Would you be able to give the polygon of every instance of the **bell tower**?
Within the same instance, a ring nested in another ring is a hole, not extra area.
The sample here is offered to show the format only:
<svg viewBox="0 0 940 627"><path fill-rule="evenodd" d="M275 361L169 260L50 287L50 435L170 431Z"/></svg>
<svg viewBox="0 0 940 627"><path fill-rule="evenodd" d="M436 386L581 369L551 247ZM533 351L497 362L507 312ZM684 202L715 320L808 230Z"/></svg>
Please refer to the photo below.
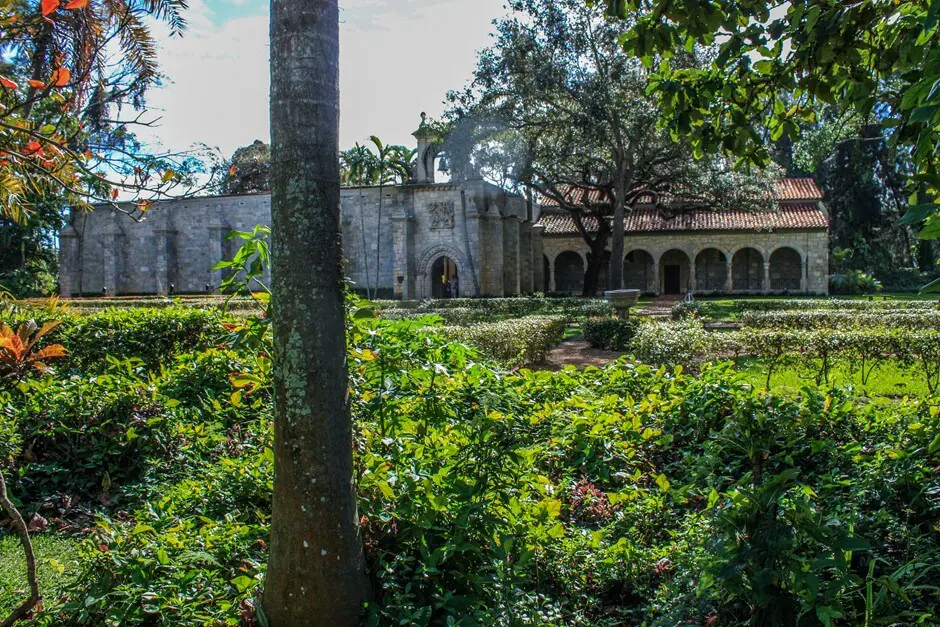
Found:
<svg viewBox="0 0 940 627"><path fill-rule="evenodd" d="M421 125L413 134L417 141L417 164L413 180L417 184L435 184L435 160L439 151L441 137L440 132L436 130L429 124L426 113L421 113Z"/></svg>

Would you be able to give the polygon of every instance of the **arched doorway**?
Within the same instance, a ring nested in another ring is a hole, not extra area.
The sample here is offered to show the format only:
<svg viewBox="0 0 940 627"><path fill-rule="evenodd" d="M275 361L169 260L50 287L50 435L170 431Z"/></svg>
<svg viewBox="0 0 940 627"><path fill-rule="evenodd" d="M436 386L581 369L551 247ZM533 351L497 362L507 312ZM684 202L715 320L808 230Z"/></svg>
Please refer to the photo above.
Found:
<svg viewBox="0 0 940 627"><path fill-rule="evenodd" d="M660 259L660 292L664 294L682 294L691 289L690 279L691 261L686 253L677 249L673 249L664 253Z"/></svg>
<svg viewBox="0 0 940 627"><path fill-rule="evenodd" d="M720 250L713 248L702 250L696 257L696 290L700 292L713 292L725 290L727 282L727 262L725 254Z"/></svg>
<svg viewBox="0 0 940 627"><path fill-rule="evenodd" d="M556 257L555 266L556 292L563 294L569 294L580 295L583 289L584 271L584 263L581 255L573 251L566 251L561 253Z"/></svg>
<svg viewBox="0 0 940 627"><path fill-rule="evenodd" d="M802 260L800 253L791 248L784 247L773 252L770 257L771 291L786 291L797 292L801 290Z"/></svg>
<svg viewBox="0 0 940 627"><path fill-rule="evenodd" d="M757 292L763 290L763 275L764 263L762 254L754 248L743 248L735 253L732 260L732 269L733 291L740 291Z"/></svg>
<svg viewBox="0 0 940 627"><path fill-rule="evenodd" d="M653 258L647 251L641 250L635 250L630 252L625 256L624 263L623 277L625 289L639 289L643 292L647 292L653 289L653 270L654 262Z"/></svg>
<svg viewBox="0 0 940 627"><path fill-rule="evenodd" d="M455 298L459 297L460 290L457 265L452 259L446 256L441 256L432 264L431 279L431 296L435 299L442 299Z"/></svg>

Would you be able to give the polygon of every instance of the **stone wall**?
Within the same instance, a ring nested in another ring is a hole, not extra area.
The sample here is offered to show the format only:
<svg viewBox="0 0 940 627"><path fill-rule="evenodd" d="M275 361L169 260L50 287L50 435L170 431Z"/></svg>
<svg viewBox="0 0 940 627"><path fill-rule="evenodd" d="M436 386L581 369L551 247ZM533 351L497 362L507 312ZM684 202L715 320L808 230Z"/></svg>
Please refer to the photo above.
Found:
<svg viewBox="0 0 940 627"><path fill-rule="evenodd" d="M624 288L637 288L649 293L660 294L665 292L665 265L680 265L680 292L693 285L698 293L730 291L736 293L782 291L821 294L828 294L828 233L824 230L809 231L743 232L677 232L627 235L624 252L641 251L649 254L649 258L638 252L633 258L642 264L644 258L653 270L625 267L625 281L639 284L625 284ZM555 274L554 261L565 251L575 252L585 260L589 249L579 236L545 236L541 241L551 274ZM790 257L799 258L799 265L794 269L786 248L796 253ZM557 291L556 278L549 276L550 291ZM565 292L573 292L570 282L566 276Z"/></svg>
<svg viewBox="0 0 940 627"><path fill-rule="evenodd" d="M533 229L525 214L525 201L489 184L476 182L463 185L441 184L348 188L341 192L341 226L347 275L359 292L376 291L380 297L429 298L431 293L431 266L445 254L457 264L461 296L507 296L536 290L536 267L541 274L541 230ZM219 196L156 203L140 223L109 207L100 207L91 213L76 212L70 224L61 232L60 289L62 295L201 293L217 291L223 276L210 268L223 258L231 258L240 242L226 239L232 230L251 231L256 224L270 225L270 194L246 196Z"/></svg>

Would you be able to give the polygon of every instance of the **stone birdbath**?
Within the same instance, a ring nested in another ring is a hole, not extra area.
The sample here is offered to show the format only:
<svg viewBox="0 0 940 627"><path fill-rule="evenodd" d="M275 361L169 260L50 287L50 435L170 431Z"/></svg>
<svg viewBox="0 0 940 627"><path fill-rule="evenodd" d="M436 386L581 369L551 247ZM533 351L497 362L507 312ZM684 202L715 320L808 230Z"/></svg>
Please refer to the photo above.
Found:
<svg viewBox="0 0 940 627"><path fill-rule="evenodd" d="M642 291L635 289L622 289L622 290L605 291L605 297L615 309L619 318L625 319L629 318L629 311L638 301Z"/></svg>

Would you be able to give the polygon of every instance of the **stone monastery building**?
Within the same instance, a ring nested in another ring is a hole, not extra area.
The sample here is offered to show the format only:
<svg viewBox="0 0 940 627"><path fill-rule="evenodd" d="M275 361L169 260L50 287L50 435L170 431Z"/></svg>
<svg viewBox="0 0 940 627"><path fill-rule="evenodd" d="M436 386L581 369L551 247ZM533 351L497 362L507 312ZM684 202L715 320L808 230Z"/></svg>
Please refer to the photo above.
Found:
<svg viewBox="0 0 940 627"><path fill-rule="evenodd" d="M433 148L419 131L418 165L413 181L404 185L342 189L341 226L347 274L360 290L377 284L379 297L414 299L485 296L496 297L536 293L581 294L589 250L568 215L557 208L541 207L483 181L435 183ZM811 179L788 179L777 184L777 210L760 213L689 211L667 220L654 208L641 208L627 216L624 287L655 294L714 293L826 293L828 268L828 219L820 191ZM219 196L155 203L141 223L106 205L89 212L76 211L60 235L60 283L62 296L216 292L223 276L210 268L221 259L233 257L239 243L226 237L232 230L249 231L257 224L270 225L270 194ZM382 193L381 223L377 222Z"/></svg>

